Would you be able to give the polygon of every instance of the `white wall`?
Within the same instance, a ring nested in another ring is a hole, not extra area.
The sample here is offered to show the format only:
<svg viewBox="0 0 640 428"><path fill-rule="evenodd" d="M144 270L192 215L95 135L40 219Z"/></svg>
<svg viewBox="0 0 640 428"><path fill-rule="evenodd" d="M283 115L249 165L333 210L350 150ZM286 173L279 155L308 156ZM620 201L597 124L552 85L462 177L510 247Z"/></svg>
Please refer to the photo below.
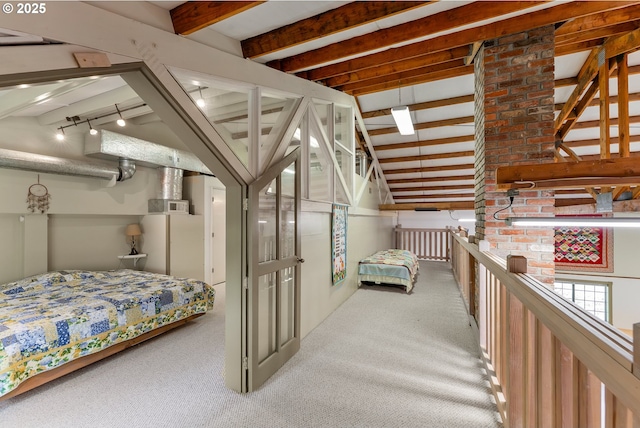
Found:
<svg viewBox="0 0 640 428"><path fill-rule="evenodd" d="M640 263L638 263L638 242L640 242L640 229L632 229L614 228L613 249L613 260L614 272L592 275L588 273L578 273L571 271L563 272L557 269L556 278L591 281L606 282L612 283L612 322L614 326L627 330L631 330L634 323L640 322L640 310L638 310L638 302L640 302ZM624 217L631 217L632 213L624 213Z"/></svg>
<svg viewBox="0 0 640 428"><path fill-rule="evenodd" d="M48 230L48 270L84 269L89 270L111 270L119 268L132 268L131 261L120 261L116 256L129 254L130 246L124 233L127 224L140 222L140 216L102 215L49 215ZM142 247L139 242L135 247L142 253Z"/></svg>
<svg viewBox="0 0 640 428"><path fill-rule="evenodd" d="M459 225L469 230L470 234L474 235L474 223L466 222L460 222L454 219L475 219L475 214L473 210L456 210L451 212L447 211L426 211L422 212L410 211L400 211L398 215L398 224L405 228L416 228L443 229L449 227L457 228Z"/></svg>
<svg viewBox="0 0 640 428"><path fill-rule="evenodd" d="M337 308L357 291L357 267L359 260L381 249L392 248L392 238L395 216L363 216L349 215L347 229L347 275L345 280L336 285L332 285L331 240L331 212L302 212L302 258L306 259L302 267L301 304L301 334L303 338Z"/></svg>
<svg viewBox="0 0 640 428"><path fill-rule="evenodd" d="M40 182L47 187L51 198L49 210L44 214L28 212L26 198L30 186L38 181L38 173L34 172L0 168L0 231L0 241L8 245L0 245L0 284L48 270L67 269L115 269L119 262L117 255L128 254L128 248L123 231L127 224L138 221L147 211L147 200L155 197L157 182L155 169L139 168L133 178L112 187L106 187L106 180L40 173ZM41 218L46 221L34 221Z"/></svg>

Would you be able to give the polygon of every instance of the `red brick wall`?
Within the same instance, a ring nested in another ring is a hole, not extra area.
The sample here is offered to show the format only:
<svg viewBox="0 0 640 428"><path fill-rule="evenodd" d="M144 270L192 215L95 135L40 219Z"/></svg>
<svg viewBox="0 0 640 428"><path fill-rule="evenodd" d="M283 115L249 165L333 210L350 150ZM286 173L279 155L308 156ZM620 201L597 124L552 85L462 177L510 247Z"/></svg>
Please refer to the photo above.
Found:
<svg viewBox="0 0 640 428"><path fill-rule="evenodd" d="M509 199L505 191L496 191L496 170L499 166L553 162L554 132L554 26L548 26L526 32L511 35L485 42L483 59L484 87L484 202L484 221L480 222L484 239L490 242L491 251L504 258L510 254L525 256L528 260L528 272L544 282L552 284L554 275L554 232L552 228L518 228L506 225L504 220L494 220L494 213L508 205ZM521 190L515 197L511 208L497 213L499 219L511 216L554 216L554 191ZM482 202L476 201L476 209Z"/></svg>

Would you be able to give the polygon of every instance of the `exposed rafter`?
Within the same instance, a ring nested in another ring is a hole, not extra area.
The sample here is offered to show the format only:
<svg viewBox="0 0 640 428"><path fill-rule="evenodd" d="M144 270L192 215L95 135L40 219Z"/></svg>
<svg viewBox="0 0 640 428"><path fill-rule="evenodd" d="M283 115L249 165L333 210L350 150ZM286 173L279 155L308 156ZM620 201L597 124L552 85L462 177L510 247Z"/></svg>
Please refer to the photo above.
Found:
<svg viewBox="0 0 640 428"><path fill-rule="evenodd" d="M378 206L379 210L384 211L401 211L405 210L413 211L417 211L421 210L428 211L458 210L463 209L474 209L474 201L456 201L454 202L442 202L420 203L383 204Z"/></svg>
<svg viewBox="0 0 640 428"><path fill-rule="evenodd" d="M241 44L244 56L248 58L254 58L272 53L284 49L344 31L403 12L432 3L432 1L377 1L373 2L354 2L300 21L273 30L266 33L243 40Z"/></svg>
<svg viewBox="0 0 640 428"><path fill-rule="evenodd" d="M174 8L170 12L175 33L183 35L188 35L242 12L259 5L266 1L190 1Z"/></svg>
<svg viewBox="0 0 640 428"><path fill-rule="evenodd" d="M286 72L294 72L341 59L346 57L380 49L466 25L471 24L503 14L509 13L533 7L542 2L478 2L467 5L409 22L343 41L297 55L268 63L268 65ZM485 38L478 37L456 45L458 46L467 45ZM436 51L440 49L419 53L419 55ZM377 65L386 61L371 65Z"/></svg>

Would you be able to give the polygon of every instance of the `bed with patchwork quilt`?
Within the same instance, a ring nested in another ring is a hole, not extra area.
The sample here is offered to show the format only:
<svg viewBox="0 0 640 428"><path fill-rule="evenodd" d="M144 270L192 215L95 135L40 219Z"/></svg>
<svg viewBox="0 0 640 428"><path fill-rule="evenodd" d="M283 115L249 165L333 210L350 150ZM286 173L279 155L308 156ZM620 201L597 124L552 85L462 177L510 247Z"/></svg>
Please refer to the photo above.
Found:
<svg viewBox="0 0 640 428"><path fill-rule="evenodd" d="M201 281L174 277L142 271L124 269L116 271L89 271L75 270L51 272L0 285L0 399L5 399L28 390L178 326L212 309L215 296L214 288Z"/></svg>
<svg viewBox="0 0 640 428"><path fill-rule="evenodd" d="M397 249L389 249L376 252L376 253L359 261L358 272L358 284L394 285L403 286L408 294L412 289L418 269L418 260L416 255L410 251Z"/></svg>

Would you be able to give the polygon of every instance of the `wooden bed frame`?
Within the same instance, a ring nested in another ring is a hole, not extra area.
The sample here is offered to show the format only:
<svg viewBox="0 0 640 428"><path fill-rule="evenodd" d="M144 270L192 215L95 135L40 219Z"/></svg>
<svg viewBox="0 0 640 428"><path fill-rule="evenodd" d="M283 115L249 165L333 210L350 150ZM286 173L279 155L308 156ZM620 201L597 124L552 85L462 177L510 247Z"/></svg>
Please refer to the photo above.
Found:
<svg viewBox="0 0 640 428"><path fill-rule="evenodd" d="M127 341L116 344L94 354L87 355L50 370L38 374L26 380L13 390L0 398L1 401L11 398L54 380L72 372L87 366L152 338L181 326L192 320L206 314L204 313L199 313L150 331Z"/></svg>

